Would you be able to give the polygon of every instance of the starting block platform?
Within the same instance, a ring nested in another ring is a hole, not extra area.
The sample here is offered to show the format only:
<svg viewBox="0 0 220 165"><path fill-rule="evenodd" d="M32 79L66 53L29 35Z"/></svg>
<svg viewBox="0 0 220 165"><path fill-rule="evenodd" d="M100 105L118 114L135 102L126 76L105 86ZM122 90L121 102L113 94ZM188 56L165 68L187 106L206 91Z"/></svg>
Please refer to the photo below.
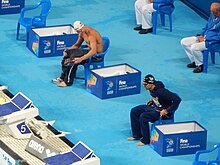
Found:
<svg viewBox="0 0 220 165"><path fill-rule="evenodd" d="M58 131L50 125L46 125L45 130L48 137L41 139L33 135L29 138L19 139L12 136L7 130L8 128L6 124L0 124L0 164L21 165L50 165L50 164L41 157L41 155L36 155L30 148L40 153L43 149L45 152L43 156L45 157L45 153L47 160L50 160L51 153L52 149L60 154L57 155L63 155L63 153L73 153L74 147L78 146L82 148L82 145L75 145L64 136L59 137L60 132ZM85 160L81 158L80 161L74 162L69 164L76 165L100 165L100 159L94 155L90 157L88 157ZM0 91L0 105L3 105L8 102L12 101L13 95L6 89ZM39 115L32 119L34 123L38 121L40 122L44 121ZM51 165L55 165L54 163ZM91 154L91 152L88 153Z"/></svg>

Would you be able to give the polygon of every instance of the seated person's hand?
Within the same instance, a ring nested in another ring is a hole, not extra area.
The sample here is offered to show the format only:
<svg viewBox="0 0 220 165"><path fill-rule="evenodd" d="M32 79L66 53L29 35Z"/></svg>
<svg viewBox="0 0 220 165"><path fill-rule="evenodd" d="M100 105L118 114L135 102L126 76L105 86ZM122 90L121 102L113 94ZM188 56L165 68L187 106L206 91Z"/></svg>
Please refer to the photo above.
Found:
<svg viewBox="0 0 220 165"><path fill-rule="evenodd" d="M198 41L201 42L205 41L205 38L202 36L197 36Z"/></svg>
<svg viewBox="0 0 220 165"><path fill-rule="evenodd" d="M73 62L75 63L73 64L77 64L82 62L83 61L81 57L77 57L72 60L70 61Z"/></svg>
<svg viewBox="0 0 220 165"><path fill-rule="evenodd" d="M168 114L167 110L165 109L164 109L160 111L160 116L163 116Z"/></svg>
<svg viewBox="0 0 220 165"><path fill-rule="evenodd" d="M67 56L67 53L65 49L63 52L63 55L64 57Z"/></svg>
<svg viewBox="0 0 220 165"><path fill-rule="evenodd" d="M69 59L68 57L66 60L65 58L64 65L65 65L69 64L71 61L70 57Z"/></svg>
<svg viewBox="0 0 220 165"><path fill-rule="evenodd" d="M153 100L150 100L145 104L149 106L153 104Z"/></svg>

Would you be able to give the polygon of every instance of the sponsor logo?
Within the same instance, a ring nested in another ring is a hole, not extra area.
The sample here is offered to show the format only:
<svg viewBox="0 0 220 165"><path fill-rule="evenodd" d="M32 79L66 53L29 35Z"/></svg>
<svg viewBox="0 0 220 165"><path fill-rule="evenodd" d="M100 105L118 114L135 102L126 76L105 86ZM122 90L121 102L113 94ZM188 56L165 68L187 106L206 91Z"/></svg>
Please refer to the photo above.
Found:
<svg viewBox="0 0 220 165"><path fill-rule="evenodd" d="M107 87L107 95L115 93L114 92L114 90L112 89L114 85L115 84L111 81L106 81Z"/></svg>
<svg viewBox="0 0 220 165"><path fill-rule="evenodd" d="M64 45L66 43L63 41L57 40L57 45Z"/></svg>
<svg viewBox="0 0 220 165"><path fill-rule="evenodd" d="M51 48L50 50L51 44L52 43L48 40L44 40L43 42L44 46L44 54L52 53L51 52Z"/></svg>
<svg viewBox="0 0 220 165"><path fill-rule="evenodd" d="M65 41L61 40L57 40L56 43L56 50L58 51L66 49L66 46Z"/></svg>
<svg viewBox="0 0 220 165"><path fill-rule="evenodd" d="M7 152L0 148L0 164L3 165L15 165L16 164L15 159L10 156Z"/></svg>
<svg viewBox="0 0 220 165"><path fill-rule="evenodd" d="M38 138L33 135L32 135L25 149L28 152L36 156L37 157L42 160L47 157L55 155L59 153L58 151L50 146L42 140Z"/></svg>
<svg viewBox="0 0 220 165"><path fill-rule="evenodd" d="M20 0L16 0L12 1L8 0L1 0L1 9L19 9L19 13L20 12L21 6L22 1L21 3Z"/></svg>
<svg viewBox="0 0 220 165"><path fill-rule="evenodd" d="M166 143L166 152L174 152L174 140L171 138L167 138L165 139Z"/></svg>
<svg viewBox="0 0 220 165"><path fill-rule="evenodd" d="M51 42L49 40L45 40L43 41L44 45L44 50L50 49L48 48L51 46Z"/></svg>
<svg viewBox="0 0 220 165"><path fill-rule="evenodd" d="M128 83L127 85L127 81L123 80L119 80L118 83L118 90L121 91L125 90L129 90L137 88L137 85L131 85Z"/></svg>
<svg viewBox="0 0 220 165"><path fill-rule="evenodd" d="M43 146L35 141L33 140L32 139L29 143L29 147L33 149L41 154L42 154L44 150L44 146Z"/></svg>
<svg viewBox="0 0 220 165"><path fill-rule="evenodd" d="M12 163L7 156L3 154L2 156L4 161L5 161L7 165L12 165Z"/></svg>
<svg viewBox="0 0 220 165"><path fill-rule="evenodd" d="M9 0L2 0L2 4L6 4L9 3Z"/></svg>
<svg viewBox="0 0 220 165"><path fill-rule="evenodd" d="M199 143L198 145L199 141L197 142L192 142L188 139L180 138L179 143L181 144L179 145L180 149L187 149L200 148L201 147Z"/></svg>
<svg viewBox="0 0 220 165"><path fill-rule="evenodd" d="M181 137L180 142L181 143L188 143L188 139L182 139Z"/></svg>
<svg viewBox="0 0 220 165"><path fill-rule="evenodd" d="M119 85L126 85L126 81L119 80Z"/></svg>

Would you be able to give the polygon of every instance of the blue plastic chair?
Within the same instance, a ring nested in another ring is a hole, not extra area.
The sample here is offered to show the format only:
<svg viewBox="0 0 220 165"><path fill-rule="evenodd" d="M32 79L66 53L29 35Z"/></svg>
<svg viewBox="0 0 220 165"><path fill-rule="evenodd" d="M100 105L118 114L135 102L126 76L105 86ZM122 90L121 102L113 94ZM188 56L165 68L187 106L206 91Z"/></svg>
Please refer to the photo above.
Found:
<svg viewBox="0 0 220 165"><path fill-rule="evenodd" d="M108 37L102 37L103 43L103 52L101 53L94 54L93 56L89 58L87 63L84 64L84 73L85 85L87 85L87 81L89 78L91 68L92 69L94 69L104 67L104 58L109 49L110 43L110 41ZM94 57L97 57L101 59L100 61L93 61ZM87 46L82 46L82 48L84 48Z"/></svg>
<svg viewBox="0 0 220 165"><path fill-rule="evenodd" d="M32 28L36 28L45 27L46 25L46 19L49 13L51 7L51 3L50 0L41 0L38 4L33 7L25 8L22 9L20 15L17 25L17 31L16 38L18 41L19 37L20 25L24 26L26 29L26 45L27 45L29 34L29 30ZM36 10L35 11L38 9L42 10L41 11L38 15L31 18L27 17L26 16L28 12Z"/></svg>
<svg viewBox="0 0 220 165"><path fill-rule="evenodd" d="M206 51L205 49L203 52L203 73L207 73L208 71L208 62L209 54L210 52L212 64L215 64L215 53L220 53L220 51L219 47L220 43L216 43L212 44L211 41L208 45L207 43L208 46Z"/></svg>
<svg viewBox="0 0 220 165"><path fill-rule="evenodd" d="M173 2L172 4L159 4L158 7L157 11L153 12L152 15L152 16L153 32L151 33L156 34L157 26L157 21L158 15L160 15L161 21L162 26L165 26L165 15L168 15L169 18L170 32L172 32L172 15L174 8Z"/></svg>
<svg viewBox="0 0 220 165"><path fill-rule="evenodd" d="M212 148L207 150L200 150L196 152L193 164L191 165L220 165L220 143L216 145ZM214 151L215 150L218 149L216 160L204 161L199 161L199 158L201 154L208 154Z"/></svg>

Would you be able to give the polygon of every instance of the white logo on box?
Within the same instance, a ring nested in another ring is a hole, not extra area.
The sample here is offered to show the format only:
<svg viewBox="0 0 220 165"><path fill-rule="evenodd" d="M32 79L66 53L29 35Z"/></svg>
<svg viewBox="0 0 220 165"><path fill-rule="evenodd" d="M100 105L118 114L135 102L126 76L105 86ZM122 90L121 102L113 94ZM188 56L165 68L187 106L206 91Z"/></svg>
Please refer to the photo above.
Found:
<svg viewBox="0 0 220 165"><path fill-rule="evenodd" d="M9 3L9 0L2 0L2 4L6 4Z"/></svg>
<svg viewBox="0 0 220 165"><path fill-rule="evenodd" d="M44 146L43 146L35 141L33 140L31 140L29 144L29 147L34 149L36 151L42 154L44 150Z"/></svg>
<svg viewBox="0 0 220 165"><path fill-rule="evenodd" d="M126 81L124 81L120 80L119 83L119 85L125 85L126 83Z"/></svg>
<svg viewBox="0 0 220 165"><path fill-rule="evenodd" d="M181 137L180 142L181 143L188 143L188 139L182 139Z"/></svg>
<svg viewBox="0 0 220 165"><path fill-rule="evenodd" d="M57 45L65 45L63 44L66 42L62 41L57 40Z"/></svg>

